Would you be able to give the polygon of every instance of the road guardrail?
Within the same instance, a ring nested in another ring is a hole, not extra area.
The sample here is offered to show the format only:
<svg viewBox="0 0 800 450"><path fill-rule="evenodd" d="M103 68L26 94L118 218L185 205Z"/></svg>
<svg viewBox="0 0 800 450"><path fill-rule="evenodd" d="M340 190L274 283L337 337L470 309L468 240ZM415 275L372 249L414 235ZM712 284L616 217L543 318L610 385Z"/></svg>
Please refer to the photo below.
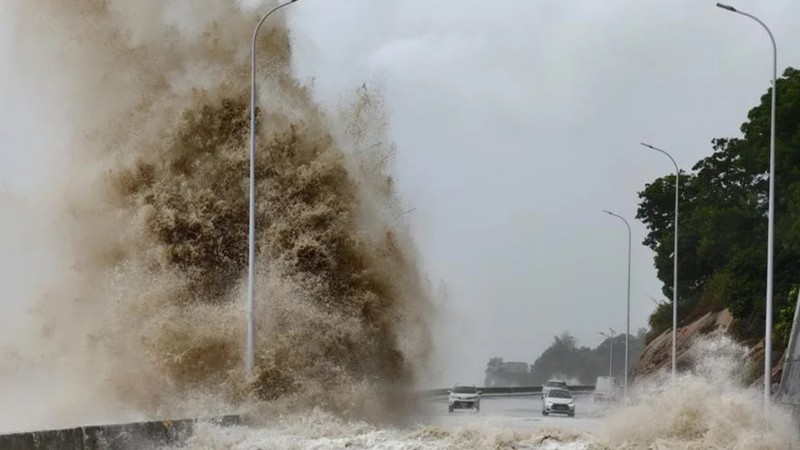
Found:
<svg viewBox="0 0 800 450"><path fill-rule="evenodd" d="M525 386L523 387L477 387L478 390L487 395L506 395L529 394L542 393L542 386ZM419 395L423 397L431 397L446 396L450 393L448 388L438 389L424 390L419 392ZM595 391L595 385L579 385L577 386L568 386L569 391L577 393L585 393Z"/></svg>

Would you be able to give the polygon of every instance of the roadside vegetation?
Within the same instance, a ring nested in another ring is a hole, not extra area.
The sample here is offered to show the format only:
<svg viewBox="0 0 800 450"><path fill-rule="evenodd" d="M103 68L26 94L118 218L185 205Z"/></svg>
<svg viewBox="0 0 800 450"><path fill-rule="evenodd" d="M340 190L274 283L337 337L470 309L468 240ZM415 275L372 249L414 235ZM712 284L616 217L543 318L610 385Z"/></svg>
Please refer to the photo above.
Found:
<svg viewBox="0 0 800 450"><path fill-rule="evenodd" d="M759 104L750 110L741 128L742 136L735 138L719 138L712 140L712 153L680 174L679 305L679 321L683 325L707 312L729 309L735 319L733 333L748 345L763 338L765 313L769 148L771 90L762 96ZM800 70L787 68L777 83L774 288L775 336L776 352L785 347L791 325L800 277ZM643 243L654 251L658 278L663 282L663 295L671 300L673 285L673 242L674 174L654 179L639 193L640 201L637 216L650 230ZM648 342L672 326L672 303L663 303L649 317ZM682 161L684 167L689 167L689 161Z"/></svg>
<svg viewBox="0 0 800 450"><path fill-rule="evenodd" d="M565 331L560 336L554 336L552 344L529 366L527 371L512 370L512 366L499 357L491 358L487 364L485 385L490 386L537 386L552 378L562 379L571 384L594 384L598 376L607 376L609 371L611 339L606 339L593 349L585 346L579 346L575 338ZM613 375L621 378L624 374L624 361L625 335L615 335L613 340L614 354ZM629 367L632 371L643 350L646 333L646 329L640 329L636 336L631 335L629 344L630 348Z"/></svg>

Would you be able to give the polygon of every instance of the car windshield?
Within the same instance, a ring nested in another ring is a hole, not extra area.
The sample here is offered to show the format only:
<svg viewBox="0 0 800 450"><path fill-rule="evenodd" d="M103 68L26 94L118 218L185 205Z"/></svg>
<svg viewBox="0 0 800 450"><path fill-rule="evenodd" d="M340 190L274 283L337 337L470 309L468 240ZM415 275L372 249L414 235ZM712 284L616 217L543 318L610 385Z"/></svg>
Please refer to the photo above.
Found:
<svg viewBox="0 0 800 450"><path fill-rule="evenodd" d="M464 394L473 394L477 393L477 388L473 386L456 386L452 391L453 393Z"/></svg>
<svg viewBox="0 0 800 450"><path fill-rule="evenodd" d="M572 398L572 397L569 391L563 390L552 390L548 393L548 397L561 398L568 398L566 399Z"/></svg>
<svg viewBox="0 0 800 450"><path fill-rule="evenodd" d="M566 387L566 382L556 381L549 381L545 383L545 386L550 387Z"/></svg>

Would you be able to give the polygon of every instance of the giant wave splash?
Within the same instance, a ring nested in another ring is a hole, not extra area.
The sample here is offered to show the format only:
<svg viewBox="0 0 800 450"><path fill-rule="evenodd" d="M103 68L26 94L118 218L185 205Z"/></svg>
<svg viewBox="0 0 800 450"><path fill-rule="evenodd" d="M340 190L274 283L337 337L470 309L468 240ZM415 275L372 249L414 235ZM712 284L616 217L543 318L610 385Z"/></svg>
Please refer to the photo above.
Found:
<svg viewBox="0 0 800 450"><path fill-rule="evenodd" d="M63 179L52 180L54 195L38 200L57 250L51 253L63 261L37 300L32 337L7 365L23 366L68 382L73 395L40 400L49 405L47 422L17 426L58 426L77 421L205 413L268 401L293 409L317 406L342 414L377 414L398 393L412 385L429 352L430 288L420 271L389 170L393 148L387 137L380 95L361 88L337 111L327 112L313 101L311 91L293 75L290 33L280 14L269 20L260 39L257 180L257 374L247 381L243 369L248 216L249 37L259 14L236 1L126 0L29 1L10 0L3 5L14 26L16 71L51 89L53 96L42 96L39 107L57 119L48 129L54 142L48 153L68 156Z"/></svg>

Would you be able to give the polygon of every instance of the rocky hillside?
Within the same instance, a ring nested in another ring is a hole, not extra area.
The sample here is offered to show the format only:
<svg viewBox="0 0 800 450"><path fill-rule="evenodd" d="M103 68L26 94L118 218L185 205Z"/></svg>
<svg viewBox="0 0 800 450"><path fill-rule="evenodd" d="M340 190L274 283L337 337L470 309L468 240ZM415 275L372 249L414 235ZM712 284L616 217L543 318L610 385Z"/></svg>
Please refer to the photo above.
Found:
<svg viewBox="0 0 800 450"><path fill-rule="evenodd" d="M713 332L729 333L735 320L727 309L714 313L708 313L688 325L678 329L677 338L677 365L679 371L691 369L692 363L688 353L694 338ZM670 370L671 364L671 328L650 342L645 348L634 370L634 378L650 375L661 370ZM752 371L746 378L755 386L760 386L763 381L762 369L764 358L764 350L763 339L751 348L747 360L742 363ZM783 355L775 353L773 359L772 383L779 383L784 361Z"/></svg>
<svg viewBox="0 0 800 450"><path fill-rule="evenodd" d="M688 351L694 338L718 330L724 332L728 331L733 322L733 318L728 310L724 310L717 313L708 313L688 325L678 329L677 338L677 365L679 370L691 368L691 361L688 356ZM672 330L668 329L649 343L645 348L634 370L634 377L646 376L663 369L669 370L671 365Z"/></svg>

